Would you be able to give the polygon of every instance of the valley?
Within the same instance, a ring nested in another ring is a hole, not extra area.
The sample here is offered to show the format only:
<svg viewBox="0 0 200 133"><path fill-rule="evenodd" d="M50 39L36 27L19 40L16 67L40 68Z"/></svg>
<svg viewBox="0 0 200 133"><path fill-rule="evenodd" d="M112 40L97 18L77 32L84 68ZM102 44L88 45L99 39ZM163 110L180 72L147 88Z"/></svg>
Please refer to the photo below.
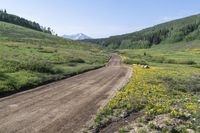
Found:
<svg viewBox="0 0 200 133"><path fill-rule="evenodd" d="M57 36L50 27L47 28L37 23L15 15L8 14L6 10L0 10L0 119L0 132L5 133L103 133L196 133L200 133L200 16L199 14L163 23L138 31L126 34L97 39L93 39L81 33L72 35Z"/></svg>

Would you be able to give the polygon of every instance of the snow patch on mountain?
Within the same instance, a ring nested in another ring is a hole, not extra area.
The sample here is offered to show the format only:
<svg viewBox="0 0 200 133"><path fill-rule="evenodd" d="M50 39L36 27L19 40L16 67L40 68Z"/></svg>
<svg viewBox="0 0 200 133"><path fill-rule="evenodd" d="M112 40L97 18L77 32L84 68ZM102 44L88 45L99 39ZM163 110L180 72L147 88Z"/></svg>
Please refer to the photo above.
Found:
<svg viewBox="0 0 200 133"><path fill-rule="evenodd" d="M61 36L68 39L77 40L81 40L90 39L92 38L82 33L77 33L79 34L67 35L66 35Z"/></svg>

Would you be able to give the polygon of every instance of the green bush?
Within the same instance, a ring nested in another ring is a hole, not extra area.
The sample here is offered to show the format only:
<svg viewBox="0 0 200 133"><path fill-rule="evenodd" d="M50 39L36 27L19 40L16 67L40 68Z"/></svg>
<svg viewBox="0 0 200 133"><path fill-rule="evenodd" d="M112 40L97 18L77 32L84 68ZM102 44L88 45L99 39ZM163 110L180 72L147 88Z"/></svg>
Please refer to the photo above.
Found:
<svg viewBox="0 0 200 133"><path fill-rule="evenodd" d="M8 63L6 63L9 67L8 69L12 72L22 70L28 70L37 72L46 73L54 73L53 69L52 71L52 66L49 62L36 60L31 60L31 59L27 61L21 61L13 60L5 61Z"/></svg>
<svg viewBox="0 0 200 133"><path fill-rule="evenodd" d="M183 64L192 65L196 64L196 62L191 60L183 60L185 61L180 61L179 64Z"/></svg>
<svg viewBox="0 0 200 133"><path fill-rule="evenodd" d="M177 61L173 59L167 59L163 62L166 63L173 64L177 64Z"/></svg>
<svg viewBox="0 0 200 133"><path fill-rule="evenodd" d="M83 59L79 58L73 58L68 62L73 63L85 63L85 61Z"/></svg>
<svg viewBox="0 0 200 133"><path fill-rule="evenodd" d="M152 61L150 62L163 63L165 62L165 57L161 56L154 56L148 60Z"/></svg>
<svg viewBox="0 0 200 133"><path fill-rule="evenodd" d="M173 90L171 89L176 90L178 90L184 92L199 92L200 90L200 75L196 74L197 75L191 75L190 77L183 79L185 78L179 79L178 79L175 77L159 77L159 79L163 80L166 85L168 89Z"/></svg>

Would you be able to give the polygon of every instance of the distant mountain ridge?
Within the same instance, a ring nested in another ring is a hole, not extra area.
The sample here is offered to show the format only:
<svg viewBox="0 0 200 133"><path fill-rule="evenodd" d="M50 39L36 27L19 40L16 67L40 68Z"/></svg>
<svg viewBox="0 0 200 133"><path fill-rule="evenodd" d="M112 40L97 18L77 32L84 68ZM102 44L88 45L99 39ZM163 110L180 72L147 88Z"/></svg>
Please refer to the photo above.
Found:
<svg viewBox="0 0 200 133"><path fill-rule="evenodd" d="M62 37L69 39L75 40L79 40L92 39L92 38L82 33L77 33L79 34L67 35L63 35Z"/></svg>

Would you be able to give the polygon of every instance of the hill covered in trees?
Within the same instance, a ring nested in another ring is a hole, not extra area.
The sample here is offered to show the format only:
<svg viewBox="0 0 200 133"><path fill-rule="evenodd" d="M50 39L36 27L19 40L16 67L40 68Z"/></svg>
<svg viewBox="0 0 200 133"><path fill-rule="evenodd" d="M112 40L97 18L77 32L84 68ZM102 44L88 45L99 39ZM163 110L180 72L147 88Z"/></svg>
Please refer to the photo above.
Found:
<svg viewBox="0 0 200 133"><path fill-rule="evenodd" d="M21 17L7 13L7 11L5 10L0 10L0 21L6 22L21 26L32 29L43 32L47 33L52 34L52 31L49 26L48 28L42 26L35 22L30 21Z"/></svg>
<svg viewBox="0 0 200 133"><path fill-rule="evenodd" d="M157 45L163 43L173 43L183 41L191 41L196 39L200 39L200 14L196 15L180 19L157 25L137 32L117 36L113 36L108 38L101 39L85 40L90 42L99 44L106 47L114 49L134 49L145 48L149 48L153 45Z"/></svg>

